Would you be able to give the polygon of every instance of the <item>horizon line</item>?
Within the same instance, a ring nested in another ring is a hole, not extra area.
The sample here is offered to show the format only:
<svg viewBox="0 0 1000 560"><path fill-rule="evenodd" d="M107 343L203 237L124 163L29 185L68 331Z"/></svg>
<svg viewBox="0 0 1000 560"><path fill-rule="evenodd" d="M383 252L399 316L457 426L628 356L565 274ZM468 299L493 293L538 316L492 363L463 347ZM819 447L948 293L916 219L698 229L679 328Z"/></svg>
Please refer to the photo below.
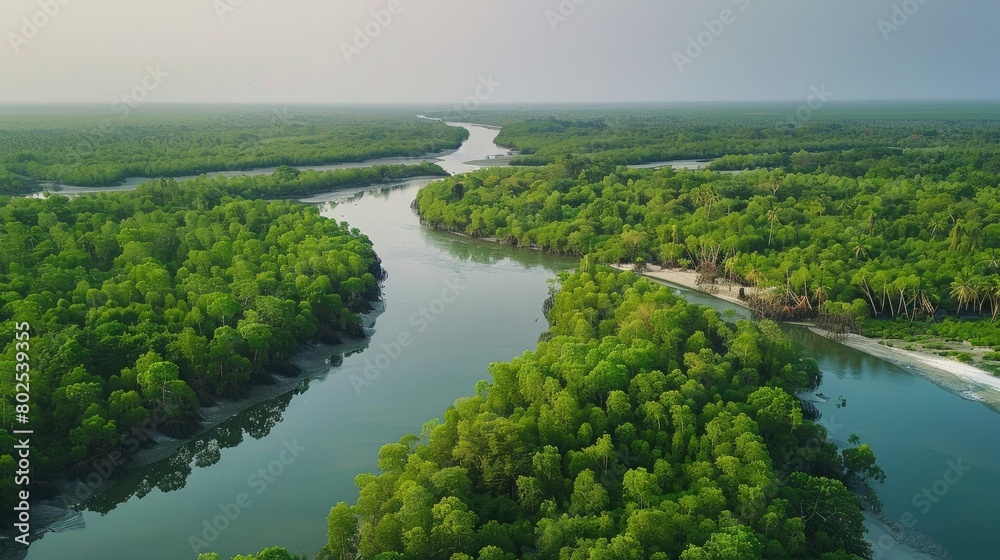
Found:
<svg viewBox="0 0 1000 560"><path fill-rule="evenodd" d="M518 101L483 103L478 110L516 105L541 106L646 105L699 105L770 104L803 103L801 98L791 99L746 100L691 100L669 101L660 100L628 101ZM361 101L188 101L158 101L143 102L141 106L214 105L268 106L275 105L302 106L445 106L451 107L456 104L452 101L401 101L383 102ZM995 98L878 98L856 99L832 99L825 103L829 105L863 103L1000 103L1000 97ZM46 102L16 101L0 101L0 106L30 106L34 107L57 106L99 106L108 104L103 101L77 101L63 100Z"/></svg>

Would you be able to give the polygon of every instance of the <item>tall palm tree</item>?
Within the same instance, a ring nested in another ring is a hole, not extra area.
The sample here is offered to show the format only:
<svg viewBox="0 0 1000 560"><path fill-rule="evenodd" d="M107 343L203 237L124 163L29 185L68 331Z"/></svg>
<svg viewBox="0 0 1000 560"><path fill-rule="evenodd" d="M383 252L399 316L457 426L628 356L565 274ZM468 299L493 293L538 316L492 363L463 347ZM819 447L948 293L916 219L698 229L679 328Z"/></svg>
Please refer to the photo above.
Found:
<svg viewBox="0 0 1000 560"><path fill-rule="evenodd" d="M706 208L707 214L707 220L711 220L711 214L713 205L719 202L720 198L713 188L710 186L704 186L696 191L694 199L697 204Z"/></svg>
<svg viewBox="0 0 1000 560"><path fill-rule="evenodd" d="M944 222L939 219L934 219L927 225L931 226L930 238L932 241L935 237L938 231L944 231Z"/></svg>
<svg viewBox="0 0 1000 560"><path fill-rule="evenodd" d="M960 314L963 305L967 308L978 301L979 294L975 286L975 281L971 274L966 271L962 271L951 284L951 296L957 300L958 304L957 315Z"/></svg>
<svg viewBox="0 0 1000 560"><path fill-rule="evenodd" d="M822 309L824 300L827 299L828 293L828 289L825 285L825 265L821 265L820 273L820 277L815 287L813 293L817 301L817 309Z"/></svg>
<svg viewBox="0 0 1000 560"><path fill-rule="evenodd" d="M964 220L957 220L949 236L950 245L949 247L951 251L955 251L959 249L964 242L966 226Z"/></svg>
<svg viewBox="0 0 1000 560"><path fill-rule="evenodd" d="M965 239L969 252L975 251L981 247L983 238L983 231L977 222L971 222L966 225Z"/></svg>
<svg viewBox="0 0 1000 560"><path fill-rule="evenodd" d="M723 269L727 279L731 284L735 282L736 274L737 256L733 255L724 259L723 264Z"/></svg>
<svg viewBox="0 0 1000 560"><path fill-rule="evenodd" d="M853 281L854 284L862 288L872 307L873 314L878 318L879 310L874 300L873 291L869 282L870 273L865 269L863 268L855 274Z"/></svg>
<svg viewBox="0 0 1000 560"><path fill-rule="evenodd" d="M779 223L779 215L777 210L773 208L767 212L767 219L770 224L769 237L768 242L768 246L770 246L772 241L773 235L773 230L776 223Z"/></svg>
<svg viewBox="0 0 1000 560"><path fill-rule="evenodd" d="M763 273L756 263L756 260L752 260L747 269L743 275L746 280L752 284L755 288L759 288L764 279Z"/></svg>
<svg viewBox="0 0 1000 560"><path fill-rule="evenodd" d="M1000 314L1000 275L995 275L991 277L989 289L991 303L992 321L995 322Z"/></svg>
<svg viewBox="0 0 1000 560"><path fill-rule="evenodd" d="M991 279L979 276L972 279L972 285L976 292L977 296L978 311L981 315L986 304L990 299L992 288Z"/></svg>
<svg viewBox="0 0 1000 560"><path fill-rule="evenodd" d="M869 232L869 237L874 237L874 229L876 224L877 218L876 213L872 212L869 216L868 220Z"/></svg>

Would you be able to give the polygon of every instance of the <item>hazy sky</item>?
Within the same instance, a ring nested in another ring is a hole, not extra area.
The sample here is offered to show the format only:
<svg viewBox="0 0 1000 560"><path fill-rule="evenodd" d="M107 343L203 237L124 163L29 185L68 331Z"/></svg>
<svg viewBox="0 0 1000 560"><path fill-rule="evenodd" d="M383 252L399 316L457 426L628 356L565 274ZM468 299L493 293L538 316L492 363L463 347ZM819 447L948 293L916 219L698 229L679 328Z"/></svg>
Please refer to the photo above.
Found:
<svg viewBox="0 0 1000 560"><path fill-rule="evenodd" d="M824 86L837 100L866 99L999 98L996 58L1000 50L1000 3L992 0L208 0L4 0L0 6L0 82L0 102L111 102L125 94L127 101L172 102L414 102L455 103L477 94L486 102L805 100L812 87ZM383 26L372 14L393 7L397 13ZM370 31L359 37L356 27Z"/></svg>

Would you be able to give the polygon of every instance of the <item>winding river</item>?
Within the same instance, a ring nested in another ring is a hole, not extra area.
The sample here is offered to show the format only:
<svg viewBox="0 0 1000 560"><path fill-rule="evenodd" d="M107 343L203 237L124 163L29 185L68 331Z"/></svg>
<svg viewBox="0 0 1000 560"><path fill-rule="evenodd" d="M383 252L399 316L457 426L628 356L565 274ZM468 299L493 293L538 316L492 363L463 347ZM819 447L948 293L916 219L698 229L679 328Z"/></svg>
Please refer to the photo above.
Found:
<svg viewBox="0 0 1000 560"><path fill-rule="evenodd" d="M329 349L313 349L299 358L307 374L298 386L226 420L163 460L135 470L116 485L88 501L80 514L33 543L26 557L33 560L194 559L198 552L217 551L225 558L282 545L295 552L315 552L325 543L326 515L335 502L356 500L355 474L375 471L378 448L405 433L419 433L424 422L439 416L457 398L471 393L491 362L508 360L533 347L546 326L541 310L550 277L575 265L573 260L482 242L422 228L409 205L428 180L416 179L391 187L339 192L308 199L328 217L349 222L370 237L388 272L384 309L369 318L372 336L368 346L346 357L340 367L328 366ZM833 439L844 442L854 433L873 446L889 479L880 491L887 519L904 521L948 550L955 560L993 558L995 537L986 530L1000 514L1000 416L983 405L943 389L914 372L834 343L794 325L788 331L815 356L826 376L820 391L833 398L816 404ZM437 161L452 174L475 169L463 163L507 152L492 143L498 131L465 124L472 134L460 150ZM906 558L901 545L886 539L876 543L876 558ZM732 306L716 299L676 288L692 300L725 311ZM375 381L361 383L366 368L377 361L382 368ZM393 344L405 332L414 343L398 352ZM213 522L226 528L207 530Z"/></svg>

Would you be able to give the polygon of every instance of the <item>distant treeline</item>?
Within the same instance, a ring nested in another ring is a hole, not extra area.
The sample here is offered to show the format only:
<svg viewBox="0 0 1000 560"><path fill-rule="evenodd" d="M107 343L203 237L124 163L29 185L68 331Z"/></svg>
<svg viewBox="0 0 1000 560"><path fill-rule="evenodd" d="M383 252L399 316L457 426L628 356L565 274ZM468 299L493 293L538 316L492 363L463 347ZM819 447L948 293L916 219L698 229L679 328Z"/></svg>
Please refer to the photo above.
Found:
<svg viewBox="0 0 1000 560"><path fill-rule="evenodd" d="M448 173L436 164L426 162L415 165L379 165L368 167L349 168L330 171L299 170L293 167L281 166L271 175L248 175L233 177L210 177L204 176L184 181L184 187L203 190L217 190L230 195L248 198L284 198L308 196L340 189L355 188L419 177L433 177L448 176Z"/></svg>
<svg viewBox="0 0 1000 560"><path fill-rule="evenodd" d="M467 130L409 116L336 114L278 113L190 117L158 120L136 116L120 123L117 118L89 121L80 117L25 117L9 123L0 118L0 165L11 172L31 179L83 186L111 186L129 177L178 177L225 170L245 170L263 167L318 165L362 161L383 157L416 156L458 148L468 135Z"/></svg>
<svg viewBox="0 0 1000 560"><path fill-rule="evenodd" d="M806 166L839 165L832 173L853 176L863 175L867 159L881 160L888 154L900 154L905 150L927 151L931 160L943 150L955 149L987 153L993 167L1000 166L1000 122L975 120L958 121L853 119L788 121L783 114L706 116L662 111L639 115L626 113L618 115L574 113L569 116L525 119L505 124L497 140L498 144L518 151L521 155L513 160L514 165L545 165L567 155L587 157L592 161L624 165L683 159L725 158L715 166L720 169L791 166L791 154L806 152L813 154L810 162L799 162ZM862 152L842 158L840 154L851 149Z"/></svg>

